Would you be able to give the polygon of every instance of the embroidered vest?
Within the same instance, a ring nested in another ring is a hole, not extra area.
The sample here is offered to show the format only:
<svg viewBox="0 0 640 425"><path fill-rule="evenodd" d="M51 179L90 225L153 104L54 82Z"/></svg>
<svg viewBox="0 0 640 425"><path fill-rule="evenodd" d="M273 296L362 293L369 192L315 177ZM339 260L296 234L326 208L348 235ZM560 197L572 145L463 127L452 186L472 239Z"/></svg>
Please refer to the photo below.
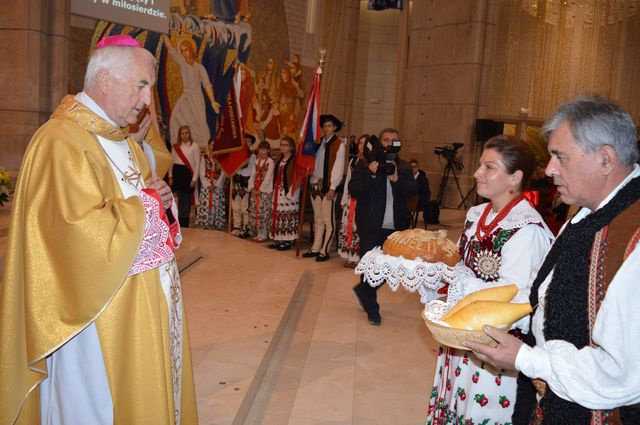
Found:
<svg viewBox="0 0 640 425"><path fill-rule="evenodd" d="M590 254L588 288L588 332L590 337L589 346L598 347L591 339L594 324L597 313L606 295L609 285L614 278L620 267L636 246L640 238L640 226L637 219L640 215L640 200L637 200L629 207L618 215L607 225L597 232L594 238ZM545 402L549 391L544 382L539 380L534 380L535 387L527 383L532 381L520 374L518 380L518 401L523 406L517 406L513 416L514 424L549 424L554 425L549 417L556 417L550 404ZM606 411L598 410L587 411L590 415L589 425L623 425L640 423L640 405L633 405ZM574 403L566 402L567 406L563 408L566 414L569 409L584 412L586 409ZM535 406L535 390L545 396L539 406ZM576 420L575 424L579 425L584 422Z"/></svg>
<svg viewBox="0 0 640 425"><path fill-rule="evenodd" d="M295 156L292 156L283 164L284 157L280 157L280 158L276 163L274 167L274 174L273 187L276 192L279 188L280 183L285 190L285 194L289 191L293 182L293 172L295 160Z"/></svg>
<svg viewBox="0 0 640 425"><path fill-rule="evenodd" d="M331 139L327 142L325 144L324 161L322 179L322 193L325 194L327 193L330 187L331 172L335 163L339 149L343 142L334 134ZM321 142L316 145L316 151L320 148Z"/></svg>
<svg viewBox="0 0 640 425"><path fill-rule="evenodd" d="M640 215L640 200L636 202L616 217L612 222L597 233L592 247L589 280L589 333L592 334L596 316L605 297L609 286L620 267L636 246L640 238L640 226L638 222ZM634 405L608 411L592 411L591 425L612 425L628 423L635 424L640 417L640 405ZM594 348L598 346L590 339L590 346Z"/></svg>

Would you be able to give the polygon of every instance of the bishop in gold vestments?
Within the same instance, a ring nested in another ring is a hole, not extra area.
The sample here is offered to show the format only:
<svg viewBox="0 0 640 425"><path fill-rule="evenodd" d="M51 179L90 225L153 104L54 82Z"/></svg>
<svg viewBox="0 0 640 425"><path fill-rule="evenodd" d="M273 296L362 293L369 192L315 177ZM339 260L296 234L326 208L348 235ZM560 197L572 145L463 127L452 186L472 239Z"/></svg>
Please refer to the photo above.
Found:
<svg viewBox="0 0 640 425"><path fill-rule="evenodd" d="M189 346L179 278L173 251L181 239L178 226L166 215L158 183L144 180L151 173L141 147L126 133L126 123L132 124L143 105L150 103L150 88L154 80L153 57L142 48L117 46L102 49L102 56L116 55L126 66L126 72L108 69L109 63L95 75L95 80L80 95L66 97L52 114L51 119L36 132L24 156L14 200L0 302L0 424L170 424L197 424L197 416Z"/></svg>

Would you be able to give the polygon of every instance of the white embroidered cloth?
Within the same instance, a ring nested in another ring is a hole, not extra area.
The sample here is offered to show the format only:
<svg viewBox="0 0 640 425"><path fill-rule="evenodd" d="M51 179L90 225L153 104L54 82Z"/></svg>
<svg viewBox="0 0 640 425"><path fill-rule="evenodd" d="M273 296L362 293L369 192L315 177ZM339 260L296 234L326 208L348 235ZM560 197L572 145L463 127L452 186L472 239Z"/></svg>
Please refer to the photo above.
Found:
<svg viewBox="0 0 640 425"><path fill-rule="evenodd" d="M379 246L365 254L356 267L355 271L356 275L364 275L365 280L373 287L379 286L386 281L389 287L395 292L401 284L409 292L419 292L422 304L444 296L436 292L444 285L444 280L450 280L453 276L453 269L443 263L427 263L418 258L414 260L408 260L402 257L397 257L384 254Z"/></svg>
<svg viewBox="0 0 640 425"><path fill-rule="evenodd" d="M145 209L146 217L142 242L135 260L129 272L129 276L141 273L148 270L157 268L174 258L173 250L167 245L167 241L170 236L170 231L165 222L160 219L160 205L157 199L141 191L139 197Z"/></svg>

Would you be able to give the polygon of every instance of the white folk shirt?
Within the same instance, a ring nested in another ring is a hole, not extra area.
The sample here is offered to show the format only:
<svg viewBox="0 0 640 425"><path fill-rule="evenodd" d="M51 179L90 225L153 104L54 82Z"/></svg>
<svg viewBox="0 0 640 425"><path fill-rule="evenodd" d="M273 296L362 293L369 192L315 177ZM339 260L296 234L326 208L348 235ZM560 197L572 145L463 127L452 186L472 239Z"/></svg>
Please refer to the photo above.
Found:
<svg viewBox="0 0 640 425"><path fill-rule="evenodd" d="M184 143L180 144L180 148L188 161L193 171L192 181L196 182L198 178L198 173L200 166L201 157L201 153L199 145L194 142L189 143ZM173 147L172 146L171 153L174 164L182 165L186 165L182 160ZM171 169L168 176L173 177Z"/></svg>
<svg viewBox="0 0 640 425"><path fill-rule="evenodd" d="M250 157L246 166L239 170L236 174L243 177L250 177L252 171L255 165L256 158L256 154L252 153Z"/></svg>
<svg viewBox="0 0 640 425"><path fill-rule="evenodd" d="M336 140L332 143L341 143L337 153L335 161L331 170L330 171L330 180L329 189L335 191L340 184L344 175L345 161L345 145L336 135ZM324 160L326 152L326 143L330 138L323 137L315 158L315 166L314 171L310 179L311 184L316 183L323 177L324 167Z"/></svg>
<svg viewBox="0 0 640 425"><path fill-rule="evenodd" d="M553 235L539 214L527 201L523 200L517 204L498 226L505 230L518 229L508 240L502 248L498 278L494 281L488 282L478 277L461 262L455 267L458 271L454 280L450 285L448 291L448 299L455 302L474 292L491 287L495 287L516 284L520 290L514 298L514 302L524 302L528 301L532 281L538 268L549 249L553 240ZM465 219L473 223L466 229L465 234L469 242L476 237L476 232L479 220L487 205L487 203L470 208ZM518 328L527 333L529 329L529 320L528 316L514 324L513 328ZM497 213L491 209L484 222L489 223L496 217Z"/></svg>
<svg viewBox="0 0 640 425"><path fill-rule="evenodd" d="M267 169L263 178L260 188L260 192L265 193L272 193L273 188L274 162L272 158L269 157L265 158L258 158L255 163L250 175L247 189L250 191L254 188L257 174L257 167L264 167L265 163L267 164Z"/></svg>
<svg viewBox="0 0 640 425"><path fill-rule="evenodd" d="M532 330L537 342L536 347L522 346L516 358L516 368L528 377L541 379L547 382L551 390L561 398L577 403L589 409L606 410L640 402L640 361L638 357L640 350L640 286L638 280L640 273L640 249L637 245L615 275L608 288L606 296L596 316L592 336L596 349L588 346L579 350L571 343L561 340L544 341L544 320L545 294L552 277L552 271L539 288L539 304L532 321ZM632 179L640 175L640 168L636 164L632 173L599 205L598 210L607 204L616 193ZM577 223L593 212L583 207L570 222Z"/></svg>

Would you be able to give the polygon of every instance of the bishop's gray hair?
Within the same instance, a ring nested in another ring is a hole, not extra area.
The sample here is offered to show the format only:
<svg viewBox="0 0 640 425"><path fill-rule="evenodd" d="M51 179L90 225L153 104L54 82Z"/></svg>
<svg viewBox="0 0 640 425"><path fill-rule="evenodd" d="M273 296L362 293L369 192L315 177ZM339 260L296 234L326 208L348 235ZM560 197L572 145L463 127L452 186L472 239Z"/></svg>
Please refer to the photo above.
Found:
<svg viewBox="0 0 640 425"><path fill-rule="evenodd" d="M137 55L141 55L144 61L150 65L155 67L155 59L149 51L143 48L128 46L108 46L94 51L90 58L85 75L84 84L85 89L93 87L97 82L98 73L102 70L106 70L116 78L122 78L129 70L133 62Z"/></svg>
<svg viewBox="0 0 640 425"><path fill-rule="evenodd" d="M600 96L584 96L579 97L560 106L547 121L542 130L542 134L548 138L552 132L567 121L574 138L583 151L590 154L594 153L600 148L607 145L612 147L616 152L619 162L627 167L636 163L638 159L637 135L636 128L630 115L618 105Z"/></svg>

